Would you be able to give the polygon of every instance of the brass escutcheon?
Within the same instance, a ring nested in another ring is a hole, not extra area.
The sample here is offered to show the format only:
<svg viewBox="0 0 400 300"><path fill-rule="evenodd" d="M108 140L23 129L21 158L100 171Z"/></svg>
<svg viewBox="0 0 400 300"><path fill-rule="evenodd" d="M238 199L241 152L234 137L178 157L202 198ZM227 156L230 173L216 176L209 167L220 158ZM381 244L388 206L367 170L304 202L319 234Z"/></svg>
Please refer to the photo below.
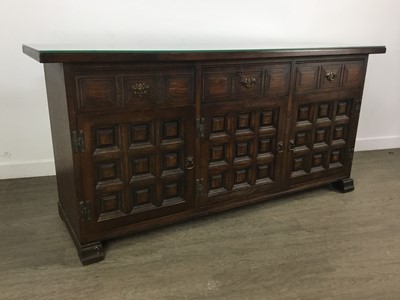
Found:
<svg viewBox="0 0 400 300"><path fill-rule="evenodd" d="M331 71L327 73L326 74L326 78L328 81L332 81L335 80L335 79L337 75L335 72Z"/></svg>

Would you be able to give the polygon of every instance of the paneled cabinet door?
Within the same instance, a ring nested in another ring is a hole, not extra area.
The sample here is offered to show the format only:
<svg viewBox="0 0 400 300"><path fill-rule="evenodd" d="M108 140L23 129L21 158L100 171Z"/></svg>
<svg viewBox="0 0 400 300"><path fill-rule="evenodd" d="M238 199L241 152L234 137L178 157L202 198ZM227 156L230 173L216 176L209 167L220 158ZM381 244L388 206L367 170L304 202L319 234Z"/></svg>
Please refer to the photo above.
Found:
<svg viewBox="0 0 400 300"><path fill-rule="evenodd" d="M318 94L310 95L298 95L294 97L291 114L293 118L290 125L286 151L288 157L285 161L286 177L290 186L291 185L329 176L340 175L347 176L351 165L354 148L355 133L357 125L359 109L361 105L359 91L354 92Z"/></svg>
<svg viewBox="0 0 400 300"><path fill-rule="evenodd" d="M224 105L203 105L202 114L204 126L204 133L201 139L201 183L200 202L204 207L222 201L232 201L272 190L278 186L281 174L280 170L281 158L283 151L283 127L285 119L286 98L278 98L274 100L260 101L258 105L247 106L238 104L230 106Z"/></svg>
<svg viewBox="0 0 400 300"><path fill-rule="evenodd" d="M84 150L81 154L83 193L83 199L89 203L90 211L90 219L87 223L91 232L146 220L172 214L193 208L194 204L194 173L191 162L194 158L195 126L193 108L178 108L170 111L123 112L111 115L83 116L78 119L78 126L83 129L85 143Z"/></svg>
<svg viewBox="0 0 400 300"><path fill-rule="evenodd" d="M211 65L204 68L203 73L203 88L201 109L204 131L201 138L201 173L198 197L201 206L208 206L218 202L239 201L257 197L278 188L282 181L282 157L284 153L283 143L285 122L291 70L291 63L284 61L278 62L260 62L251 64L219 65Z"/></svg>

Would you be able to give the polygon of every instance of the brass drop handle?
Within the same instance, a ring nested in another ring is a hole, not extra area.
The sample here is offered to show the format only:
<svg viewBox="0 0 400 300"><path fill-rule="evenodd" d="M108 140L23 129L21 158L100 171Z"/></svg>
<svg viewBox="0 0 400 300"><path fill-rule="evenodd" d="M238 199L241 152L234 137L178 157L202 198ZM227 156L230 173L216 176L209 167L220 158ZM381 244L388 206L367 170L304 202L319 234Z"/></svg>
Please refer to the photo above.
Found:
<svg viewBox="0 0 400 300"><path fill-rule="evenodd" d="M257 81L255 77L244 77L246 78L242 78L241 83L244 87L249 88L257 83L255 82Z"/></svg>
<svg viewBox="0 0 400 300"><path fill-rule="evenodd" d="M337 75L335 72L331 71L326 73L326 78L328 81L332 81L335 80L335 79Z"/></svg>
<svg viewBox="0 0 400 300"><path fill-rule="evenodd" d="M288 150L290 151L294 151L294 150L296 146L295 145L295 141L294 140L290 140L288 146Z"/></svg>
<svg viewBox="0 0 400 300"><path fill-rule="evenodd" d="M278 142L277 145L276 149L277 153L283 153L284 151L284 143L282 142Z"/></svg>
<svg viewBox="0 0 400 300"><path fill-rule="evenodd" d="M194 169L195 166L194 159L193 157L189 155L186 159L185 162L185 168L188 170Z"/></svg>
<svg viewBox="0 0 400 300"><path fill-rule="evenodd" d="M136 83L132 85L133 92L134 94L139 96L140 99L143 95L147 95L148 94L150 89L150 85L149 84L144 82L139 82L141 83Z"/></svg>

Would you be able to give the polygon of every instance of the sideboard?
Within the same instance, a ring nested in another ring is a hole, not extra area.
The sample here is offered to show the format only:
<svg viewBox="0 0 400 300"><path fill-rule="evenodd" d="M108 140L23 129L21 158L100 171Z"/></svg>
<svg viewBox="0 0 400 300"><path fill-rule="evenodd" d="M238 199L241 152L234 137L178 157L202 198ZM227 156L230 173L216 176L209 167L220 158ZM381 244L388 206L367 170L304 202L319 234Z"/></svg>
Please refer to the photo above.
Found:
<svg viewBox="0 0 400 300"><path fill-rule="evenodd" d="M104 259L102 241L204 215L331 183L343 193L353 190L353 181L350 177L356 134L362 100L363 88L369 54L386 52L385 46L305 48L275 48L251 50L211 50L207 51L175 50L92 49L23 45L23 52L44 65L58 188L58 206L60 215L69 231L84 265Z"/></svg>

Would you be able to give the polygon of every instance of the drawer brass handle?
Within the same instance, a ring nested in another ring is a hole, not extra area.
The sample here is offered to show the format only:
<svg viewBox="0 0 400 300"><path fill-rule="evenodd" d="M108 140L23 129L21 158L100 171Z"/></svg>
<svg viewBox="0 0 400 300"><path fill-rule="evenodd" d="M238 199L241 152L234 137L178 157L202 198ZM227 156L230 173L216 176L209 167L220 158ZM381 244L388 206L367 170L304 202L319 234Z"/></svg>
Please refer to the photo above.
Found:
<svg viewBox="0 0 400 300"><path fill-rule="evenodd" d="M257 80L256 79L255 77L246 77L241 80L241 83L244 87L249 88L254 85L255 85Z"/></svg>
<svg viewBox="0 0 400 300"><path fill-rule="evenodd" d="M295 145L295 141L294 140L290 140L288 146L288 150L290 151L294 151L294 150L296 146Z"/></svg>
<svg viewBox="0 0 400 300"><path fill-rule="evenodd" d="M185 168L188 170L194 169L195 166L194 159L192 156L188 156L186 159L185 164Z"/></svg>
<svg viewBox="0 0 400 300"><path fill-rule="evenodd" d="M328 81L332 81L335 80L335 79L337 75L335 72L331 71L327 73L326 74L326 78Z"/></svg>
<svg viewBox="0 0 400 300"><path fill-rule="evenodd" d="M150 87L148 83L143 83L143 82L141 83L136 83L133 85L132 86L134 94L139 96L140 98L144 95L147 95L149 92Z"/></svg>
<svg viewBox="0 0 400 300"><path fill-rule="evenodd" d="M277 145L276 149L277 153L283 153L284 151L284 143L282 142L278 142Z"/></svg>

